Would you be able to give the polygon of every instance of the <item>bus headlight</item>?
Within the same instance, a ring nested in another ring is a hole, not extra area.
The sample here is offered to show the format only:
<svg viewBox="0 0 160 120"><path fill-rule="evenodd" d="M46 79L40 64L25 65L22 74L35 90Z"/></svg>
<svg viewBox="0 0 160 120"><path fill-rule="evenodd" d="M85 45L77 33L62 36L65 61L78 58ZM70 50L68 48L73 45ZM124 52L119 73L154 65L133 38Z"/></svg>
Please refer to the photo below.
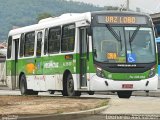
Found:
<svg viewBox="0 0 160 120"><path fill-rule="evenodd" d="M103 70L101 68L97 67L96 68L96 74L98 77L102 77L103 79L104 75Z"/></svg>
<svg viewBox="0 0 160 120"><path fill-rule="evenodd" d="M148 77L150 78L154 76L155 76L156 70L155 71L155 67L156 66L152 67L149 73L149 76Z"/></svg>

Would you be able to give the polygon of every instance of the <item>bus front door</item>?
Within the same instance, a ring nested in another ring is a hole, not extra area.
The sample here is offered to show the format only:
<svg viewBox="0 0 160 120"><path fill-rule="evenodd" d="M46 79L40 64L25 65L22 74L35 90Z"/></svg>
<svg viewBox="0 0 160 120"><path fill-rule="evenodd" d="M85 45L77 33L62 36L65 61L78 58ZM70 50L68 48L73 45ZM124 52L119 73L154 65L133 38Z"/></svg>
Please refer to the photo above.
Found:
<svg viewBox="0 0 160 120"><path fill-rule="evenodd" d="M80 48L79 46L80 50L80 86L81 88L86 87L87 87L87 34L85 26L84 28L80 28L80 33L79 31L80 38L79 40L80 44Z"/></svg>
<svg viewBox="0 0 160 120"><path fill-rule="evenodd" d="M15 77L12 79L12 89L14 89L18 88L18 58L19 44L19 39L15 39L13 40L14 50L14 57L13 70L12 68L13 72L12 73L14 74L11 76Z"/></svg>

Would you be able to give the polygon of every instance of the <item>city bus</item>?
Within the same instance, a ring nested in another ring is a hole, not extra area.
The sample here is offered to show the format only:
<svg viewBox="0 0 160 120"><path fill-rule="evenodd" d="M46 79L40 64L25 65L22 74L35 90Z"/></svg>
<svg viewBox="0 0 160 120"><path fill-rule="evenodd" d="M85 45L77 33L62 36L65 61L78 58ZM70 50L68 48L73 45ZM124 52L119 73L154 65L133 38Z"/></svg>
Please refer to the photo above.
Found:
<svg viewBox="0 0 160 120"><path fill-rule="evenodd" d="M84 91L90 95L93 95L95 91L98 92L102 91L117 92L119 98L130 98L133 91L149 91L157 89L158 77L156 73L157 62L156 55L155 34L151 17L143 13L129 12L120 12L96 11L98 12L72 13L64 14L58 17L52 18L48 18L41 20L36 24L16 29L10 31L8 37L8 43L6 63L7 84L12 89L20 89L22 95L38 95L39 92L48 91L53 95L55 91L62 92L62 96L80 96Z"/></svg>

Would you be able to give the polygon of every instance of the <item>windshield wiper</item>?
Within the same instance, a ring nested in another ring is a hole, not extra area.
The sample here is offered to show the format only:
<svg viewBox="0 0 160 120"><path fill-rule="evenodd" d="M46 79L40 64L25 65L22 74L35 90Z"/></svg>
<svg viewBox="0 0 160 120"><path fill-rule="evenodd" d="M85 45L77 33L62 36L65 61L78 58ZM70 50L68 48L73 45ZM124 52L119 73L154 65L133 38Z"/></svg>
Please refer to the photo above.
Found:
<svg viewBox="0 0 160 120"><path fill-rule="evenodd" d="M109 25L107 23L106 26L108 29L117 40L120 41L121 40L120 36L118 36L114 29Z"/></svg>
<svg viewBox="0 0 160 120"><path fill-rule="evenodd" d="M116 40L120 42L121 48L122 51L122 43L120 31L119 32L119 36L115 31L110 25L106 24L106 26L111 33L115 38Z"/></svg>
<svg viewBox="0 0 160 120"><path fill-rule="evenodd" d="M130 38L130 35L129 35L129 41L131 43L135 39L135 37L137 34L141 26L140 25L139 26L137 26L136 30L134 32ZM130 33L129 34L130 34Z"/></svg>
<svg viewBox="0 0 160 120"><path fill-rule="evenodd" d="M120 31L119 32L120 41L121 49L122 51L122 43Z"/></svg>
<svg viewBox="0 0 160 120"><path fill-rule="evenodd" d="M130 31L129 32L129 43L131 51L132 54L132 45L130 39L131 38Z"/></svg>
<svg viewBox="0 0 160 120"><path fill-rule="evenodd" d="M131 51L132 53L132 46L131 41L132 43L135 38L141 26L139 26L141 25L137 26L136 30L133 32L132 37L129 30L129 43Z"/></svg>

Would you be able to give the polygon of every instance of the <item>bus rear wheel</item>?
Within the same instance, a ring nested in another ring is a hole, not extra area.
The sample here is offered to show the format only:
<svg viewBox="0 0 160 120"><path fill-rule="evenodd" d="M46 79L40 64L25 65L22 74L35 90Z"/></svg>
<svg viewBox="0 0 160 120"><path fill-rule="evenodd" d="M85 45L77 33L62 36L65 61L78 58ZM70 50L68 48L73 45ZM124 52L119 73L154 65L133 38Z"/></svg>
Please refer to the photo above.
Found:
<svg viewBox="0 0 160 120"><path fill-rule="evenodd" d="M62 92L63 96L72 96L70 97L75 96L80 96L81 94L81 92L77 91L74 90L74 83L73 78L71 74L70 73L67 77L66 81L64 81L64 88Z"/></svg>
<svg viewBox="0 0 160 120"><path fill-rule="evenodd" d="M50 94L54 94L56 92L54 91L49 91Z"/></svg>
<svg viewBox="0 0 160 120"><path fill-rule="evenodd" d="M21 95L38 95L38 92L37 91L29 90L27 88L27 84L25 75L23 74L20 79L20 89Z"/></svg>
<svg viewBox="0 0 160 120"><path fill-rule="evenodd" d="M93 91L89 91L88 94L90 95L94 95L96 93Z"/></svg>
<svg viewBox="0 0 160 120"><path fill-rule="evenodd" d="M130 98L132 94L132 91L118 91L117 93L119 98Z"/></svg>

